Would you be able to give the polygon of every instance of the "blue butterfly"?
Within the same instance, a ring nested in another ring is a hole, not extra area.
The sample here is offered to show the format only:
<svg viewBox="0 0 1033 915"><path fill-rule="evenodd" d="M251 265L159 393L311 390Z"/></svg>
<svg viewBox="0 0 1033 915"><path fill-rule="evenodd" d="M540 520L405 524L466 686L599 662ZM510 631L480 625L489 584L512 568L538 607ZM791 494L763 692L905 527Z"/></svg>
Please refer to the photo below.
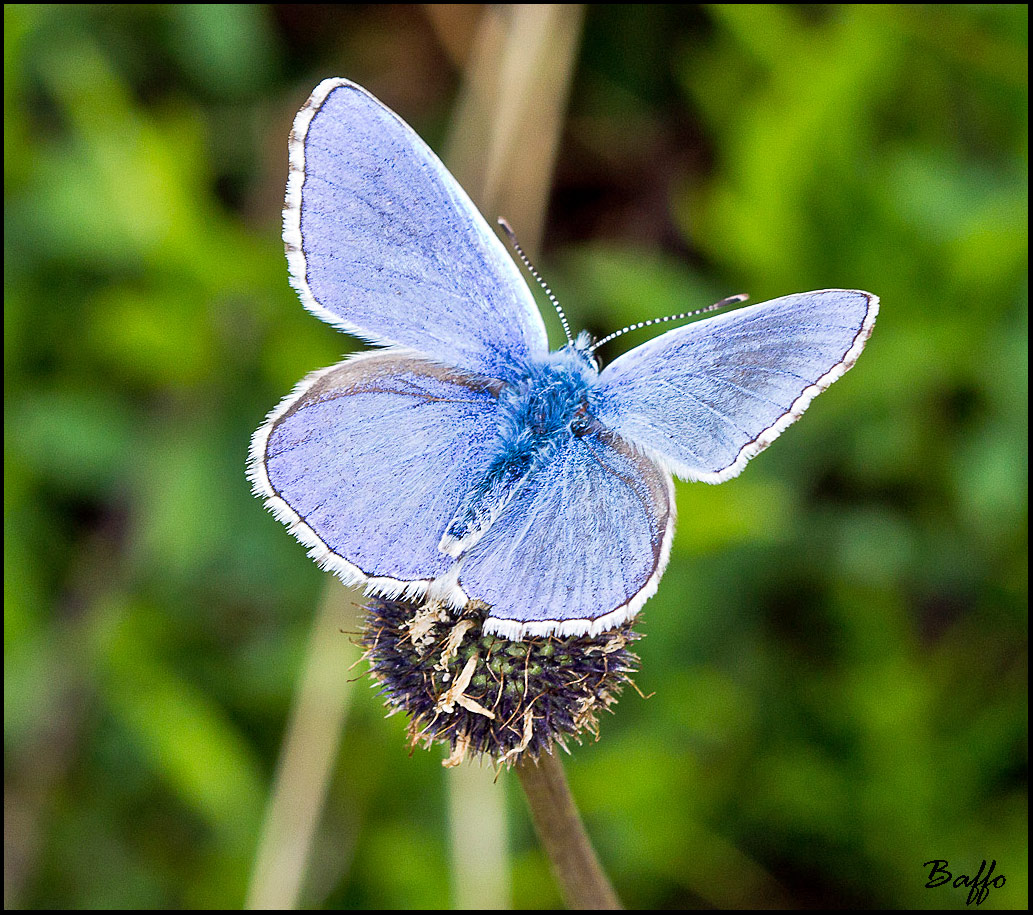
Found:
<svg viewBox="0 0 1033 915"><path fill-rule="evenodd" d="M867 292L834 289L791 295L673 329L624 354L600 372L586 333L552 353L534 298L507 250L439 159L408 125L365 90L343 78L322 81L298 114L291 133L283 235L293 284L306 308L323 320L381 347L307 376L253 436L248 470L255 491L320 565L375 594L437 598L459 608L474 600L488 607L485 631L503 636L599 634L632 618L655 591L669 557L676 515L672 475L716 484L731 478L803 413L813 398L853 366L874 326L879 300Z"/></svg>

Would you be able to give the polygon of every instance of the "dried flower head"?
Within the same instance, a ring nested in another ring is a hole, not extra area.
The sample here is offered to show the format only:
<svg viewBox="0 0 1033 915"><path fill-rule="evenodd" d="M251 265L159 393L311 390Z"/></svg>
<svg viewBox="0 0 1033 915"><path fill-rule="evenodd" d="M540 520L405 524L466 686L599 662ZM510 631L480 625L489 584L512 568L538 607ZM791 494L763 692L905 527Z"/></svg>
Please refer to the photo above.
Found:
<svg viewBox="0 0 1033 915"><path fill-rule="evenodd" d="M511 764L526 752L535 758L572 738L580 742L585 733L598 737L598 711L611 708L637 668L638 658L628 646L640 637L629 625L596 636L540 637L516 641L482 633L484 608L472 603L459 615L439 603L372 598L361 640L374 677L391 708L409 715L412 744L448 743L451 752L444 765L456 765L469 755L484 754L500 764Z"/></svg>

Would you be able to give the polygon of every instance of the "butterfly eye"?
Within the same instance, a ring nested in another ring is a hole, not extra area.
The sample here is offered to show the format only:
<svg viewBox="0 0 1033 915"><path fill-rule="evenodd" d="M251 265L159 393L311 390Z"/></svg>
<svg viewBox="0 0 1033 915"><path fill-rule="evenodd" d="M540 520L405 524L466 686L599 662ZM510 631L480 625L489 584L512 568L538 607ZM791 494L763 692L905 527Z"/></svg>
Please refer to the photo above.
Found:
<svg viewBox="0 0 1033 915"><path fill-rule="evenodd" d="M578 437L583 436L589 429L591 422L591 418L588 413L588 406L586 402L582 401L575 411L571 420L570 427L573 434Z"/></svg>

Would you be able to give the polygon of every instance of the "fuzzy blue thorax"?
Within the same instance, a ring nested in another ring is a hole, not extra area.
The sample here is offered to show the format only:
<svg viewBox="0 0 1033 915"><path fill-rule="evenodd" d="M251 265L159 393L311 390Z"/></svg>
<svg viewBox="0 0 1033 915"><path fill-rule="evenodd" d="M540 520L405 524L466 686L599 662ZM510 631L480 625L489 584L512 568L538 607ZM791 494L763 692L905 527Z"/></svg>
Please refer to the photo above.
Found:
<svg viewBox="0 0 1033 915"><path fill-rule="evenodd" d="M483 535L530 475L562 447L570 437L584 435L593 420L594 390L599 371L587 349L587 338L582 335L576 341L552 353L543 361L528 364L522 378L504 389L500 396L502 416L499 426L498 450L483 479L469 489L446 528L438 548L456 558L471 548Z"/></svg>
<svg viewBox="0 0 1033 915"><path fill-rule="evenodd" d="M499 456L501 460L519 461L522 455L545 452L558 446L566 434L577 433L584 417L591 409L593 390L598 372L589 357L572 344L550 354L544 362L530 364L520 382L510 386L502 394L500 400L503 411L500 434L503 453Z"/></svg>

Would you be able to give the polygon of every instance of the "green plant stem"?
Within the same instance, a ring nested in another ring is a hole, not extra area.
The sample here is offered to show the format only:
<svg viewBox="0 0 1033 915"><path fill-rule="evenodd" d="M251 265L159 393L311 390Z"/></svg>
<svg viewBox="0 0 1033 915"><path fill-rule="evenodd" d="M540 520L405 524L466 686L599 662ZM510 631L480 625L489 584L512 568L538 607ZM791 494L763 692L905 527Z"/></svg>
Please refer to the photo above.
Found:
<svg viewBox="0 0 1033 915"><path fill-rule="evenodd" d="M570 791L562 765L557 754L544 753L537 761L524 757L515 768L529 805L537 832L548 856L565 902L569 909L615 910L622 907L592 847Z"/></svg>

